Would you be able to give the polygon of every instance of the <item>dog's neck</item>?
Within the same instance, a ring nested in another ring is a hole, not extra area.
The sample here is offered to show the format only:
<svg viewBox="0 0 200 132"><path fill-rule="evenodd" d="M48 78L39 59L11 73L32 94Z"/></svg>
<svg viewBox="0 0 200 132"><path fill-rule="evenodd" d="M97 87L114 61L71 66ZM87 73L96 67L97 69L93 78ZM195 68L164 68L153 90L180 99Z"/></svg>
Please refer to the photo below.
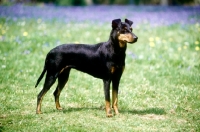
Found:
<svg viewBox="0 0 200 132"><path fill-rule="evenodd" d="M125 59L126 53L125 54L127 46L126 43L120 43L118 39L116 39L111 36L110 36L109 40L107 42L108 52L109 52L111 56L110 56L112 61L116 64L113 64L118 67L121 67L125 65L125 61L124 63Z"/></svg>
<svg viewBox="0 0 200 132"><path fill-rule="evenodd" d="M127 47L127 43L122 41L119 41L119 47L122 48L126 48Z"/></svg>
<svg viewBox="0 0 200 132"><path fill-rule="evenodd" d="M110 48L113 48L116 54L117 53L124 52L125 53L127 47L127 43L122 41L119 41L117 37L117 33L116 35L115 33L112 29L108 42L112 47Z"/></svg>

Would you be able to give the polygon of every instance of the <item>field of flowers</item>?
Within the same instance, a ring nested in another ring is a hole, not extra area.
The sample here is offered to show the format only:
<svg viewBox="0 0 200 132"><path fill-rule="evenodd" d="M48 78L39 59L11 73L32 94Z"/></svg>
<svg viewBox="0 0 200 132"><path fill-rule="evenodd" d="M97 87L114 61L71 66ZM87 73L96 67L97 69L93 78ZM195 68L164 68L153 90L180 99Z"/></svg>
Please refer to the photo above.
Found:
<svg viewBox="0 0 200 132"><path fill-rule="evenodd" d="M154 26L160 26L169 25L177 23L182 24L193 24L199 22L199 17L200 8L199 6L195 7L168 7L156 6L158 7L152 6L106 6L72 7L64 7L50 6L42 5L37 7L33 6L14 5L8 7L4 6L0 6L0 16L3 17L14 20L15 21L21 18L30 19L37 19L39 18L45 20L53 20L66 22L99 22L97 23L109 22L113 19L118 18L128 18L134 21L135 24L148 23Z"/></svg>
<svg viewBox="0 0 200 132"><path fill-rule="evenodd" d="M150 6L106 6L62 7L50 5L45 5L31 6L19 4L10 6L0 6L0 131L89 131L93 131L97 132L108 131L126 132L139 131L149 132L156 131L183 131L196 132L200 131L200 43L200 6L178 6L172 7ZM34 86L41 72L43 67L45 57L49 50L60 44L67 43L73 43L77 44L81 43L94 44L100 42L107 41L111 28L111 21L116 18L127 18L133 21L133 31L139 38L138 42L133 45L128 45L126 63L126 68L124 72L120 83L119 102L119 109L121 114L112 118L106 118L104 110L104 98L102 81L80 72L72 70L68 84L61 94L61 104L64 108L63 112L55 109L53 94L56 83L45 97L43 102L42 111L45 113L41 115L35 115L36 101L37 94L41 90L44 78L36 90Z"/></svg>

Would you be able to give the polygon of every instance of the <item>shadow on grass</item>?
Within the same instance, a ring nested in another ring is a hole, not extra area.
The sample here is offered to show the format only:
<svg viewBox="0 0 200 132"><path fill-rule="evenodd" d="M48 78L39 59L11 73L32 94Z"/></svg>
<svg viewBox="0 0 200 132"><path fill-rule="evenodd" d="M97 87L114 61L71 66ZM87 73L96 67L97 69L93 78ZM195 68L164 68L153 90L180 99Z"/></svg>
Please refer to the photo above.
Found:
<svg viewBox="0 0 200 132"><path fill-rule="evenodd" d="M135 110L137 109L131 110L119 110L120 114L121 113L127 114L126 113L132 114L135 115L133 114L144 115L149 114L162 115L166 114L165 110L162 108L147 108L149 109ZM65 113L71 112L82 111L96 110L100 110L104 111L106 109L102 108L94 108L96 107L92 108L83 107L79 108L70 107L72 108L63 109L62 112Z"/></svg>
<svg viewBox="0 0 200 132"><path fill-rule="evenodd" d="M0 132L3 132L5 129L2 127L4 126L0 126ZM1 125L1 124L0 123L0 125Z"/></svg>
<svg viewBox="0 0 200 132"><path fill-rule="evenodd" d="M131 110L121 110L121 113L128 113L133 114L144 115L149 114L162 115L166 114L165 110L162 108L147 108L149 109L135 110L137 109Z"/></svg>
<svg viewBox="0 0 200 132"><path fill-rule="evenodd" d="M94 107L94 108L80 107L78 108L74 107L70 107L72 108L63 109L62 112L65 113L75 112L80 111L86 111L97 110L101 110L103 109L97 108Z"/></svg>

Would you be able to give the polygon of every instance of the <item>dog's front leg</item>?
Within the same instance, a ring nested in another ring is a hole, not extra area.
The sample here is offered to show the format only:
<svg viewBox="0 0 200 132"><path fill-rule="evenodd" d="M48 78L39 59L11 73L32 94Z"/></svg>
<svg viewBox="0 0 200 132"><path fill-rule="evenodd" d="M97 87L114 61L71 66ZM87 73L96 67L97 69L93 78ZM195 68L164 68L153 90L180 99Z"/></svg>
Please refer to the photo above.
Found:
<svg viewBox="0 0 200 132"><path fill-rule="evenodd" d="M105 102L106 116L108 117L112 117L111 107L109 106L111 106L110 103L110 86L111 80L103 80L104 84L104 90L105 98Z"/></svg>
<svg viewBox="0 0 200 132"><path fill-rule="evenodd" d="M120 114L119 113L118 108L118 92L119 80L113 80L112 83L113 87L112 88L112 106L114 110L116 115Z"/></svg>
<svg viewBox="0 0 200 132"><path fill-rule="evenodd" d="M114 110L116 115L120 114L119 113L118 108L118 96L119 84L121 76L124 70L125 66L123 66L117 70L116 71L113 75L112 80L112 107Z"/></svg>

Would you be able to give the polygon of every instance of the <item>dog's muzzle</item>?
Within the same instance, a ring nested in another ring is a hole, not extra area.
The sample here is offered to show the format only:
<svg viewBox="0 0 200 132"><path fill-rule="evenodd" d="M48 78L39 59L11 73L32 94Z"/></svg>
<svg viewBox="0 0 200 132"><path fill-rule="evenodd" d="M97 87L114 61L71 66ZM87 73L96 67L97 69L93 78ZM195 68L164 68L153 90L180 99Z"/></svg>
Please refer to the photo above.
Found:
<svg viewBox="0 0 200 132"><path fill-rule="evenodd" d="M137 36L132 33L131 35L133 35L131 37L133 38L131 40L133 41L127 43L133 43L137 42L138 38Z"/></svg>
<svg viewBox="0 0 200 132"><path fill-rule="evenodd" d="M118 37L119 41L122 41L126 43L133 43L137 42L138 37L136 36L132 33L127 33L129 34L120 34Z"/></svg>

